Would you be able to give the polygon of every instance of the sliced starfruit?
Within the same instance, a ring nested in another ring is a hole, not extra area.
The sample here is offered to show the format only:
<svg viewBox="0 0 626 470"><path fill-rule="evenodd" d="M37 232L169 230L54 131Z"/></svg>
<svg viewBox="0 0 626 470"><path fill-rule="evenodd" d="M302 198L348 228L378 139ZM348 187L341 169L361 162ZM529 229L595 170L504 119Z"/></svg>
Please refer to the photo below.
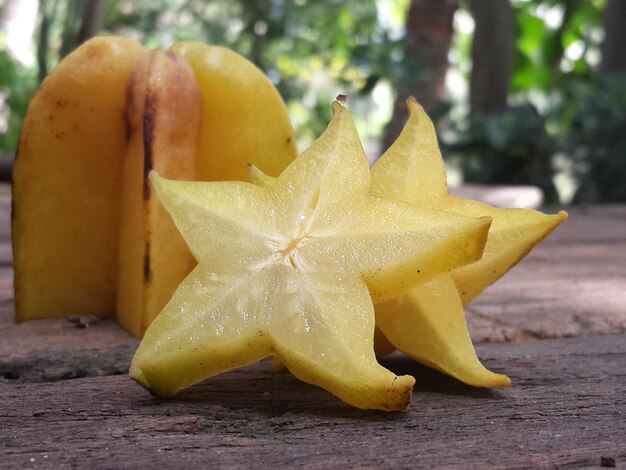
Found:
<svg viewBox="0 0 626 470"><path fill-rule="evenodd" d="M325 133L267 188L239 182L194 183L169 180L150 174L158 196L174 220L199 264L182 283L168 304L149 327L133 359L130 372L132 378L158 396L168 396L207 377L257 361L269 355L277 355L297 378L324 388L355 407L397 411L408 407L414 378L396 375L378 364L373 350L374 310L370 292L379 300L389 299L419 283L480 258L490 222L489 217L469 218L448 212L414 208L405 203L372 197L369 192L370 170L349 112L335 101L333 118Z"/></svg>
<svg viewBox="0 0 626 470"><path fill-rule="evenodd" d="M129 39L119 38L94 38L65 58L44 81L31 102L23 126L13 173L12 198L12 234L14 265L15 308L17 320L75 315L114 315L116 307L122 168L127 145L125 113L127 83L134 67L146 51L141 45Z"/></svg>
<svg viewBox="0 0 626 470"><path fill-rule="evenodd" d="M396 141L372 168L372 194L404 201L413 205L445 210L473 217L490 216L493 220L484 254L478 262L461 267L430 282L416 287L406 294L376 306L376 325L394 346L419 362L440 370L470 385L488 387L509 385L509 377L488 371L478 360L466 327L463 307L487 287L514 266L538 243L568 217L564 211L554 215L546 215L533 210L494 208L478 202L459 198L448 194L445 171L432 122L413 98L407 101L409 118L401 134Z"/></svg>
<svg viewBox="0 0 626 470"><path fill-rule="evenodd" d="M293 133L284 102L267 77L247 59L227 49L194 42L178 42L169 49L148 50L135 41L117 37L96 37L84 43L53 70L31 102L23 128L13 175L13 242L17 320L74 315L115 315L121 324L139 338L196 262L151 190L147 176L152 168L169 178L191 180L246 179L246 163L254 163L273 176L279 173L296 155Z"/></svg>

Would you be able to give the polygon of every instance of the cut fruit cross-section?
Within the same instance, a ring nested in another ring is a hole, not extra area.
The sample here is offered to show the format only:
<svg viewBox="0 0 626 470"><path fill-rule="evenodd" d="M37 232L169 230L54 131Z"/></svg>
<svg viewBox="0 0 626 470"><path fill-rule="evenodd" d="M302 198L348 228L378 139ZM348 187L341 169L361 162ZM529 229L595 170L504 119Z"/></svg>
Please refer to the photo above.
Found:
<svg viewBox="0 0 626 470"><path fill-rule="evenodd" d="M445 210L473 217L488 216L493 218L484 255L478 262L461 267L430 282L416 287L405 295L376 306L376 325L393 345L417 361L438 369L473 386L504 386L510 383L508 377L489 371L479 362L466 327L463 306L515 265L538 243L568 217L564 212L554 215L546 215L536 211L520 209L499 209L448 194L445 171L432 121L412 97L407 103L409 108L409 119L397 140L377 162L372 170L372 194L404 201L413 205Z"/></svg>
<svg viewBox="0 0 626 470"><path fill-rule="evenodd" d="M270 188L235 182L201 183L178 182L151 175L158 196L173 218L199 264L184 281L165 308L150 326L131 364L131 376L158 396L168 396L204 378L277 354L296 377L324 388L356 407L388 410L407 408L414 379L408 376L399 377L377 364L373 349L374 311L369 291L383 300L447 271L480 258L491 219L466 217L442 211L414 208L404 203L375 198L369 194L369 167L349 112L335 101L333 118L325 133L278 177Z"/></svg>

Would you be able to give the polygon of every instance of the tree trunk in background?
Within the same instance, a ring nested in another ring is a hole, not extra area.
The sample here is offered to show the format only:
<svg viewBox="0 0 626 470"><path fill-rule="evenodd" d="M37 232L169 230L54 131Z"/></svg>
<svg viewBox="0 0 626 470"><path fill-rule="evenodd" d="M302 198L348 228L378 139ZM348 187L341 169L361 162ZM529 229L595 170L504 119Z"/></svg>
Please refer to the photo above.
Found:
<svg viewBox="0 0 626 470"><path fill-rule="evenodd" d="M59 60L62 59L84 42L94 36L101 30L102 24L102 4L101 0L69 0L67 3L67 10L63 28L62 39L62 43L59 54Z"/></svg>
<svg viewBox="0 0 626 470"><path fill-rule="evenodd" d="M626 1L622 0L608 0L604 13L603 20L603 24L605 32L605 37L601 46L602 60L600 69L603 74L609 74L622 72L626 72Z"/></svg>
<svg viewBox="0 0 626 470"><path fill-rule="evenodd" d="M428 112L432 112L436 107L446 97L445 79L448 68L448 54L453 38L453 16L458 7L458 0L411 0L406 21L406 32L405 63L410 64L416 64L410 76L402 77L396 84L397 95L391 120L387 127L384 142L384 149L388 148L398 135L403 127L407 114L405 101L407 97L413 95Z"/></svg>
<svg viewBox="0 0 626 470"><path fill-rule="evenodd" d="M470 106L472 114L497 112L506 109L509 87L513 69L515 27L514 16L509 0L471 0L470 5L475 22L475 27L471 51L472 63L470 82Z"/></svg>
<svg viewBox="0 0 626 470"><path fill-rule="evenodd" d="M48 73L48 56L50 44L50 33L51 25L56 14L58 1L54 1L42 2L40 10L40 15L39 32L37 41L36 54L38 69L38 76L39 82L43 82Z"/></svg>
<svg viewBox="0 0 626 470"><path fill-rule="evenodd" d="M63 3L65 4L65 16L63 19L63 23L61 35L61 46L58 52L58 61L62 60L67 55L76 48L78 32L80 26L84 0L67 0Z"/></svg>
<svg viewBox="0 0 626 470"><path fill-rule="evenodd" d="M81 26L78 32L77 43L79 45L96 35L102 29L102 0L85 0L83 7Z"/></svg>

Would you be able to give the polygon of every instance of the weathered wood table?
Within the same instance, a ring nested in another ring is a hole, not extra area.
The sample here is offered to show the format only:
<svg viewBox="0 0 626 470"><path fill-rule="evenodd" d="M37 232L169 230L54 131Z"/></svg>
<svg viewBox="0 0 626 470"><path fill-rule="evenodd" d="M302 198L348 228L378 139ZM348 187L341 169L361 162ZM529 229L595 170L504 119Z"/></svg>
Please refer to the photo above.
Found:
<svg viewBox="0 0 626 470"><path fill-rule="evenodd" d="M572 209L570 220L503 279L489 289L468 308L468 322L480 356L488 367L508 374L514 382L510 388L494 390L473 389L412 362L397 353L382 362L396 372L413 374L417 380L411 408L407 413L366 412L350 408L326 392L293 379L289 374L269 374L266 362L210 379L167 401L154 398L125 375L137 341L110 320L87 318L44 320L14 325L8 191L5 186L0 193L0 398L0 468L210 468L214 467L403 468L580 468L609 467L626 468L626 226L626 206Z"/></svg>

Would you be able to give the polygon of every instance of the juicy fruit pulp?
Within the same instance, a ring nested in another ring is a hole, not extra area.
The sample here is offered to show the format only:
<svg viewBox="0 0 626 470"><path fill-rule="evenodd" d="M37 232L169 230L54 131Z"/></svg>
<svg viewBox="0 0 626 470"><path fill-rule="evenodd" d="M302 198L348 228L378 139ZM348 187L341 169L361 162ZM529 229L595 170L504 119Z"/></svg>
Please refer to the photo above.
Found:
<svg viewBox="0 0 626 470"><path fill-rule="evenodd" d="M372 194L404 201L413 205L446 210L473 217L490 216L493 220L483 256L478 262L461 267L413 289L404 295L376 306L376 325L395 347L420 362L440 370L473 386L501 386L510 384L508 377L488 371L478 360L466 328L463 306L510 269L536 245L566 219L566 214L547 215L531 210L494 208L474 201L458 198L448 194L445 172L433 125L414 99L409 99L409 119L399 138L379 160L372 170Z"/></svg>
<svg viewBox="0 0 626 470"><path fill-rule="evenodd" d="M274 175L296 156L293 134L284 103L265 75L243 57L218 47L194 43L175 44L170 51L149 51L132 40L114 37L98 37L87 42L61 62L46 79L28 109L14 171L13 200L13 240L15 267L16 316L18 320L66 315L117 315L121 323L139 337L195 262L173 229L169 218L151 194L147 178L151 165L169 177L202 180L245 179L246 164L252 162ZM224 87L225 69L235 82L245 81L245 87ZM264 113L258 113L259 102Z"/></svg>
<svg viewBox="0 0 626 470"><path fill-rule="evenodd" d="M388 410L407 408L414 379L408 376L399 377L377 364L373 350L374 312L370 291L376 299L385 300L441 273L480 258L490 222L490 218L469 218L442 211L414 208L406 204L372 197L369 193L369 168L349 112L334 102L334 116L326 132L267 188L237 182L203 183L176 182L152 175L157 194L173 218L199 264L185 279L163 311L150 326L131 364L131 377L157 395L168 396L204 378L275 355L300 379L323 387L356 407Z"/></svg>
<svg viewBox="0 0 626 470"><path fill-rule="evenodd" d="M482 387L507 386L510 382L509 377L491 372L482 365L476 355L465 321L464 306L483 290L509 270L567 217L564 212L551 216L533 210L495 208L473 201L454 197L448 194L444 164L440 154L433 124L412 97L408 103L410 117L401 135L388 151L381 157L372 170L371 192L375 195L407 202L415 206L441 209L473 217L488 216L493 218L484 254L479 261L461 267L415 287L407 293L376 305L376 327L374 345L377 356L388 354L397 348L417 361L446 373L470 385ZM276 180L255 167L249 166L250 181L269 188ZM271 369L278 372L283 366L280 359L275 358Z"/></svg>

